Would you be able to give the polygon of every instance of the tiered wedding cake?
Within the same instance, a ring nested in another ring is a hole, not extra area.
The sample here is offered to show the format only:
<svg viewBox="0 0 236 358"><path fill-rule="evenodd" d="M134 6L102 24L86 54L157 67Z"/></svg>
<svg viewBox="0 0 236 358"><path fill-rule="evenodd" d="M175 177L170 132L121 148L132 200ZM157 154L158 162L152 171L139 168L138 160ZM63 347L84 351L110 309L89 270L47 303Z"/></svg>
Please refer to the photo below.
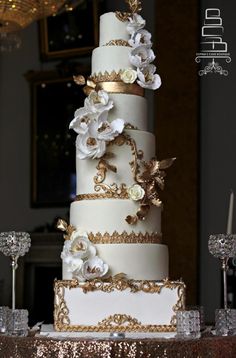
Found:
<svg viewBox="0 0 236 358"><path fill-rule="evenodd" d="M55 328L60 331L174 331L175 311L184 305L184 283L168 281L168 247L162 244L161 227L161 218L162 204L156 192L164 186L164 170L172 164L173 159L157 161L155 157L155 136L147 131L147 103L144 97L144 89L157 89L161 83L159 75L155 73L156 69L152 63L155 58L152 48L150 33L145 28L145 20L138 14L140 10L140 1L128 1L130 13L106 13L100 17L100 44L92 53L92 75L86 80L80 75L74 79L79 84L85 84L84 90L87 95L83 108L78 109L70 125L78 134L76 145L77 196L70 209L70 226L60 219L57 226L65 231L65 242L62 254L63 264L63 281L55 281Z"/></svg>

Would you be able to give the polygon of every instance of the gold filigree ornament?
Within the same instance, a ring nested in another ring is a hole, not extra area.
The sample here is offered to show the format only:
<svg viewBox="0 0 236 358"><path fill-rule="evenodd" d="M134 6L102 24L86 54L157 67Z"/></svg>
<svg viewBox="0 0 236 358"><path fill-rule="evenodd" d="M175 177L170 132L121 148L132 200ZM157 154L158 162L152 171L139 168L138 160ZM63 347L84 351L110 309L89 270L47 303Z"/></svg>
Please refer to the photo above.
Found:
<svg viewBox="0 0 236 358"><path fill-rule="evenodd" d="M129 12L124 12L116 11L116 16L120 21L124 22L128 20L130 16L131 17L132 17L134 13L138 13L142 10L141 1L137 0L126 0L127 5L128 3L129 8Z"/></svg>
<svg viewBox="0 0 236 358"><path fill-rule="evenodd" d="M176 311L179 309L183 309L185 305L185 284L181 281L170 281L167 279L160 282L150 281L143 281L127 280L125 275L121 273L113 277L106 279L106 281L97 279L83 283L80 283L76 280L70 280L54 281L54 288L55 295L54 306L54 326L57 331L102 332L110 332L114 331L127 332L172 332L176 330ZM69 310L66 303L65 296L65 288L73 289L76 288L81 288L85 294L95 291L100 291L108 293L115 291L122 291L129 289L134 293L141 291L151 294L160 294L164 288L172 289L177 289L177 302L172 309L175 313L167 325L143 324L134 317L126 314L120 314L118 313L111 315L94 325L71 325L69 315Z"/></svg>
<svg viewBox="0 0 236 358"><path fill-rule="evenodd" d="M72 234L76 229L74 226L70 225L64 220L60 218L57 220L56 227L57 229L63 232L65 232L64 237L65 240L69 240Z"/></svg>

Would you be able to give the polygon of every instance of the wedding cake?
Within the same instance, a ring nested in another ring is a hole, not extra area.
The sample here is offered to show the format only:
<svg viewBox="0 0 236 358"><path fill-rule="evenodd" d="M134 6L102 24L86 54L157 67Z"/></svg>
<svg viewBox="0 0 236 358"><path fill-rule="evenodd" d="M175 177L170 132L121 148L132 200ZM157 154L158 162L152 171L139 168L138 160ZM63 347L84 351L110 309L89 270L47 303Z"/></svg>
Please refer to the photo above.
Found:
<svg viewBox="0 0 236 358"><path fill-rule="evenodd" d="M140 1L128 1L129 12L106 13L100 17L100 33L99 46L93 50L91 75L87 80L82 76L75 76L75 82L83 86L87 96L83 107L77 110L69 126L77 133L76 146L76 165L77 193L75 201L71 204L69 224L62 220L58 220L58 228L64 231L65 242L61 257L63 261L63 279L55 282L55 301L54 320L55 330L62 331L169 331L175 330L175 312L184 305L185 287L182 281L170 281L168 270L168 247L162 243L161 224L161 214L163 207L158 193L164 186L165 171L172 163L174 158L160 161L156 160L155 136L147 130L147 101L144 95L145 89L157 90L161 84L161 79L152 63L155 58L152 48L151 35L145 28L145 21L139 13L141 9Z"/></svg>

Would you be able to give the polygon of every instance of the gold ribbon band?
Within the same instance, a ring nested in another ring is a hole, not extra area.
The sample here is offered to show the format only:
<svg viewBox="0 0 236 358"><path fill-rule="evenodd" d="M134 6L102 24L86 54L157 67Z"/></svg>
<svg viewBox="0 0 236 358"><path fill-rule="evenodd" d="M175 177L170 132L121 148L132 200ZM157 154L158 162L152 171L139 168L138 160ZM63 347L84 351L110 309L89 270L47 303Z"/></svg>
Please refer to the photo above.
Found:
<svg viewBox="0 0 236 358"><path fill-rule="evenodd" d="M119 81L117 82L100 82L96 84L96 91L100 90L104 90L108 92L109 93L114 93L129 94L141 96L143 97L144 95L144 89L138 85L136 84L127 84L123 82Z"/></svg>
<svg viewBox="0 0 236 358"><path fill-rule="evenodd" d="M107 232L103 234L99 232L95 234L91 232L88 235L89 240L94 244L124 244L122 243L131 244L138 244L136 243L145 244L161 244L162 235L155 232L151 233L144 233L140 232L136 233L133 230L130 234L125 231L124 231L120 234L116 231L111 234Z"/></svg>

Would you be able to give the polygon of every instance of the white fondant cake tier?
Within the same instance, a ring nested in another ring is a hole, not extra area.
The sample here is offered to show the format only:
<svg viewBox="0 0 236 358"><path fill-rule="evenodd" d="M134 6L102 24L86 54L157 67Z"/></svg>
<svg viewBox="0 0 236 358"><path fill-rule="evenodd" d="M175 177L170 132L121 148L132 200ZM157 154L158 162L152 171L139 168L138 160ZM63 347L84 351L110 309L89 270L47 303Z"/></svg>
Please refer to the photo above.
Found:
<svg viewBox="0 0 236 358"><path fill-rule="evenodd" d="M109 268L108 276L113 276L121 273L125 273L128 279L143 280L162 280L167 278L169 273L168 270L169 265L168 254L168 249L166 245L158 244L97 244L96 247L98 256L105 262L108 264ZM67 269L67 265L63 262L63 279L73 279L72 274Z"/></svg>
<svg viewBox="0 0 236 358"><path fill-rule="evenodd" d="M103 74L106 72L110 73L114 70L117 74L121 70L129 68L135 68L131 64L129 58L129 54L132 48L124 46L101 46L103 47L98 47L93 50L92 57L92 75L95 75L101 72Z"/></svg>
<svg viewBox="0 0 236 358"><path fill-rule="evenodd" d="M115 183L119 186L124 183L128 187L135 184L130 164L130 162L134 160L131 146L126 143L120 146L112 144L107 147L107 152L112 152L115 156L108 160L109 164L115 165L117 169L116 173L110 170L107 171L105 181L102 183L110 185ZM97 166L99 161L98 159L91 159L81 160L76 158L76 176L77 184L76 182L77 194L97 193L94 188L95 186L94 178L98 172ZM135 141L137 149L143 151L143 160L148 161L155 156L155 137L152 133L136 130L125 130L124 133L128 134ZM104 193L104 191L100 189L99 193Z"/></svg>
<svg viewBox="0 0 236 358"><path fill-rule="evenodd" d="M116 16L114 12L111 12L104 14L100 17L99 46L103 46L113 40L118 40L122 39L123 40L128 41L129 37L129 33L128 33L126 28L127 26L127 22L123 22L119 20Z"/></svg>
<svg viewBox="0 0 236 358"><path fill-rule="evenodd" d="M185 304L185 285L181 282L172 282L168 281L160 282L146 282L144 288L144 283L136 282L126 283L121 282L120 285L113 283L101 283L97 288L92 285L95 290L91 291L87 285L88 290L85 294L83 290L84 285L75 281L56 281L54 286L55 294L54 326L57 331L71 331L129 332L168 332L176 330L176 309L183 309ZM132 292L132 286L136 291Z"/></svg>
<svg viewBox="0 0 236 358"><path fill-rule="evenodd" d="M128 199L98 199L94 200L88 200L76 201L71 204L70 211L70 224L78 229L93 233L94 234L99 233L103 234L107 233L112 234L116 231L121 234L125 230L128 234L132 232L137 233L149 234L156 233L161 234L161 207L151 206L150 210L145 220L143 221L138 220L135 225L129 225L125 219L127 215L135 215L139 207L138 203Z"/></svg>
<svg viewBox="0 0 236 358"><path fill-rule="evenodd" d="M129 94L119 94L109 93L109 97L113 100L114 106L109 112L109 120L111 121L118 118L125 120L125 122L133 126L137 129L145 131L147 130L147 102L146 98L140 96Z"/></svg>

